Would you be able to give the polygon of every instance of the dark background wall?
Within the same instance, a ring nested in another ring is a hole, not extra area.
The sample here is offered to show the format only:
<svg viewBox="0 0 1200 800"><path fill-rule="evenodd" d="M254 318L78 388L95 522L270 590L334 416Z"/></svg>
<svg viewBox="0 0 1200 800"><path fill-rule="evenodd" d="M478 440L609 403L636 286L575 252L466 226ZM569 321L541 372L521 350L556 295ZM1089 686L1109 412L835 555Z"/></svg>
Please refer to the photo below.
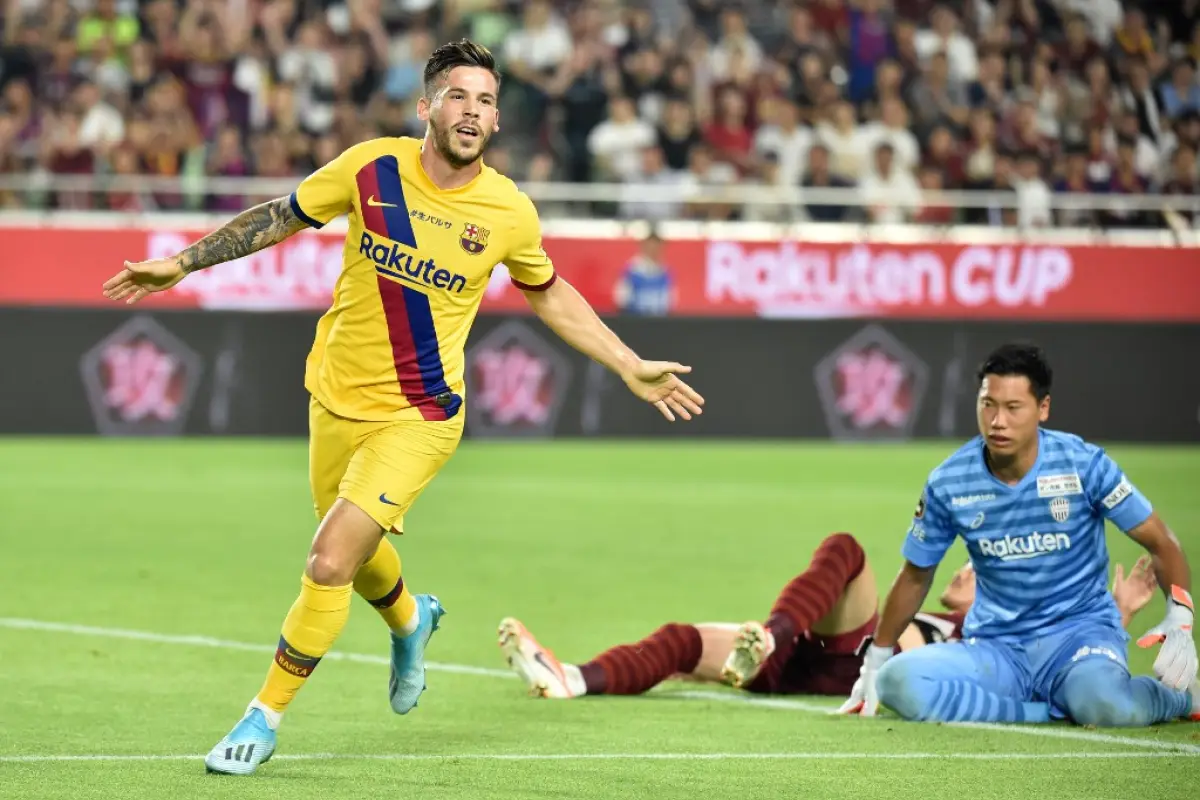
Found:
<svg viewBox="0 0 1200 800"><path fill-rule="evenodd" d="M977 323L965 322L775 321L752 319L614 319L609 322L641 356L684 361L695 368L691 381L709 400L703 418L691 424L670 426L627 393L621 382L559 341L534 318L485 316L479 319L468 348L468 436L665 436L890 438L969 436L973 431L974 367L990 348L1013 337L1034 340L1046 348L1056 371L1051 426L1107 441L1200 442L1200 326L1160 324ZM157 434L306 435L308 422L302 371L317 317L311 313L166 312L129 314L118 310L0 309L0 433L148 435Z"/></svg>

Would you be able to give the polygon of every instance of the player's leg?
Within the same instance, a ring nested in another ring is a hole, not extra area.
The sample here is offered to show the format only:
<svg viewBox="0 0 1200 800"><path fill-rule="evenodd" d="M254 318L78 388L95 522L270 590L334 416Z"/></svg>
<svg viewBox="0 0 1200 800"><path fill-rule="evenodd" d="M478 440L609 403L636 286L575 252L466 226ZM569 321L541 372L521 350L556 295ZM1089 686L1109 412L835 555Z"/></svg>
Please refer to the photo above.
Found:
<svg viewBox="0 0 1200 800"><path fill-rule="evenodd" d="M337 486L353 455L359 424L332 415L313 399L310 405L310 480L317 517L321 520L302 575L300 593L283 620L277 651L261 689L250 704L243 719L208 754L205 764L209 771L231 774L250 774L274 752L276 730L288 705L340 633L349 614L352 576L380 536L379 525L352 504L337 502Z"/></svg>
<svg viewBox="0 0 1200 800"><path fill-rule="evenodd" d="M399 636L406 636L416 629L419 619L416 599L403 581L401 559L395 547L385 533L379 541L375 550L359 570L354 579L354 590L376 610L392 632Z"/></svg>
<svg viewBox="0 0 1200 800"><path fill-rule="evenodd" d="M1078 724L1102 727L1142 727L1189 716L1193 709L1193 699L1189 693L1170 689L1148 676L1131 677L1126 662L1126 633L1113 627L1101 624L1084 624L1077 629L1063 634L1044 670L1049 687L1044 693L1050 698L1052 716L1068 718Z"/></svg>
<svg viewBox="0 0 1200 800"><path fill-rule="evenodd" d="M814 553L807 569L787 583L776 600L765 624L753 620L742 626L723 670L723 679L732 685L767 692L777 691L796 637L810 630L822 635L833 635L859 629L869 622L877 612L878 597L874 578L861 545L850 533L836 533L823 540Z"/></svg>
<svg viewBox="0 0 1200 800"><path fill-rule="evenodd" d="M1023 653L992 641L973 639L962 642L935 644L900 653L887 661L876 676L880 702L906 720L947 722L954 721L998 722L1045 722L1049 720L1048 704L1031 702L1031 677Z"/></svg>
<svg viewBox="0 0 1200 800"><path fill-rule="evenodd" d="M511 667L525 682L532 697L563 699L590 694L629 695L642 694L672 676L693 674L700 663L704 647L704 639L699 628L690 624L668 623L637 643L620 645L609 649L584 664L576 665L561 662L530 633L518 619L506 618L499 626L499 644Z"/></svg>
<svg viewBox="0 0 1200 800"><path fill-rule="evenodd" d="M463 415L443 421L420 420L396 422L377 429L360 443L342 479L339 496L365 509L378 524L381 532L401 529L404 514L457 449L463 430ZM424 651L444 612L438 598L429 594L412 595L403 582L399 557L390 541L376 539L365 563L355 576L355 588L378 609L391 629L391 668L389 676L389 697L392 710L402 715L413 709L425 687Z"/></svg>

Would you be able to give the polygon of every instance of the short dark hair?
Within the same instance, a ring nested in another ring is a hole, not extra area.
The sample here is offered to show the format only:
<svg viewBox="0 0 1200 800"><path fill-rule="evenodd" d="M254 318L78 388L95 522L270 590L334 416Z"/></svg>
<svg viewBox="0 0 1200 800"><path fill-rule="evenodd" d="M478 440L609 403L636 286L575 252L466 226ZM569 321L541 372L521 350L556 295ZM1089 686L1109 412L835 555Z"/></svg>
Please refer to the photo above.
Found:
<svg viewBox="0 0 1200 800"><path fill-rule="evenodd" d="M990 353L983 361L976 377L981 383L987 375L1006 376L1025 376L1029 381L1032 393L1039 403L1049 395L1052 386L1053 372L1045 355L1040 347L1031 343L1014 342L1001 345Z"/></svg>
<svg viewBox="0 0 1200 800"><path fill-rule="evenodd" d="M482 68L491 71L496 80L498 89L502 78L497 68L495 58L488 48L464 38L458 41L444 44L435 49L426 63L424 70L424 90L427 97L431 97L435 92L435 85L455 68L464 66Z"/></svg>

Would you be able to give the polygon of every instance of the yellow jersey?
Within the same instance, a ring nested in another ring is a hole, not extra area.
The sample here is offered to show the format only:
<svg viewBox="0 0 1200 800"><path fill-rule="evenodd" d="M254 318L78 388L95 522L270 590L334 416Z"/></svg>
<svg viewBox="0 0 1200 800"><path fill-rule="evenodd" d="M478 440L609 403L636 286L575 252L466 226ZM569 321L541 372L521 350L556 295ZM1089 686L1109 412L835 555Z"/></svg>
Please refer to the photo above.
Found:
<svg viewBox="0 0 1200 800"><path fill-rule="evenodd" d="M494 267L505 264L515 285L524 290L548 289L556 277L552 263L542 248L540 223L533 203L508 179L486 165L468 185L447 191L431 183L420 162L422 139L380 138L356 145L304 179L289 199L294 214L316 229L345 212L350 223L345 242L342 271L336 282L331 307L318 321L314 343L306 362L305 388L333 414L356 420L448 419L459 413L464 400L465 344Z"/></svg>

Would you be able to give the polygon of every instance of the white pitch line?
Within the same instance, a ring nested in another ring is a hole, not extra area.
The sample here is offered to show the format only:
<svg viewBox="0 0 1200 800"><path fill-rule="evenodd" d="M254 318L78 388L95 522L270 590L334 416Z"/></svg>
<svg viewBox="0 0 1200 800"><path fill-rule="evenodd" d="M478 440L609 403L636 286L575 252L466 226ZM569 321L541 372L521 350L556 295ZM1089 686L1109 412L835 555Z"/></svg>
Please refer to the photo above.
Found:
<svg viewBox="0 0 1200 800"><path fill-rule="evenodd" d="M1005 733L1094 742L1200 755L1200 746L1179 742L1165 742L1144 738L1123 736L1054 727L1041 727L1033 725L1008 725L992 723L942 723L952 727L974 728ZM669 695L721 702L741 703L753 706L830 714L834 713L834 708L792 699L769 697L745 696L727 693L704 691L686 691Z"/></svg>
<svg viewBox="0 0 1200 800"><path fill-rule="evenodd" d="M172 635L129 629L89 626L19 618L0 617L0 628L50 632L144 641L154 643L204 647L262 653L275 653L274 647L203 636ZM1144 738L1120 736L1080 730L1041 727L1030 725L1008 725L988 723L947 723L948 725L1007 733L1120 745L1174 753L1200 754L1200 746L1183 743L1162 742ZM707 691L683 691L670 693L664 696L704 700L741 703L752 706L824 714L832 713L834 708L787 698L751 696ZM434 671L511 679L517 677L510 671L465 665L427 662L427 668ZM330 651L325 659L382 665L390 664L389 658L368 654Z"/></svg>
<svg viewBox="0 0 1200 800"><path fill-rule="evenodd" d="M137 640L154 643L204 647L272 654L277 649L272 646L228 640L204 636L182 635L171 635L128 629L101 627L40 621L29 619L0 617L0 628L41 631L110 638ZM517 677L510 671L464 665L427 662L426 667L433 671L507 678ZM324 656L325 660L388 665L391 659L371 654L350 653L333 650Z"/></svg>
<svg viewBox="0 0 1200 800"><path fill-rule="evenodd" d="M665 761L780 760L954 760L987 761L1131 759L1190 757L1180 753L1153 751L1122 751L1106 752L1084 751L1051 753L945 753L923 752L899 753L865 752L725 753L493 753L441 754L345 754L323 753L277 755L272 760L312 761L321 760L424 761L442 762L465 761L597 761L628 760ZM34 755L0 756L0 763L95 762L117 762L201 761L205 757L200 754L141 754L123 755L95 754L91 755Z"/></svg>

